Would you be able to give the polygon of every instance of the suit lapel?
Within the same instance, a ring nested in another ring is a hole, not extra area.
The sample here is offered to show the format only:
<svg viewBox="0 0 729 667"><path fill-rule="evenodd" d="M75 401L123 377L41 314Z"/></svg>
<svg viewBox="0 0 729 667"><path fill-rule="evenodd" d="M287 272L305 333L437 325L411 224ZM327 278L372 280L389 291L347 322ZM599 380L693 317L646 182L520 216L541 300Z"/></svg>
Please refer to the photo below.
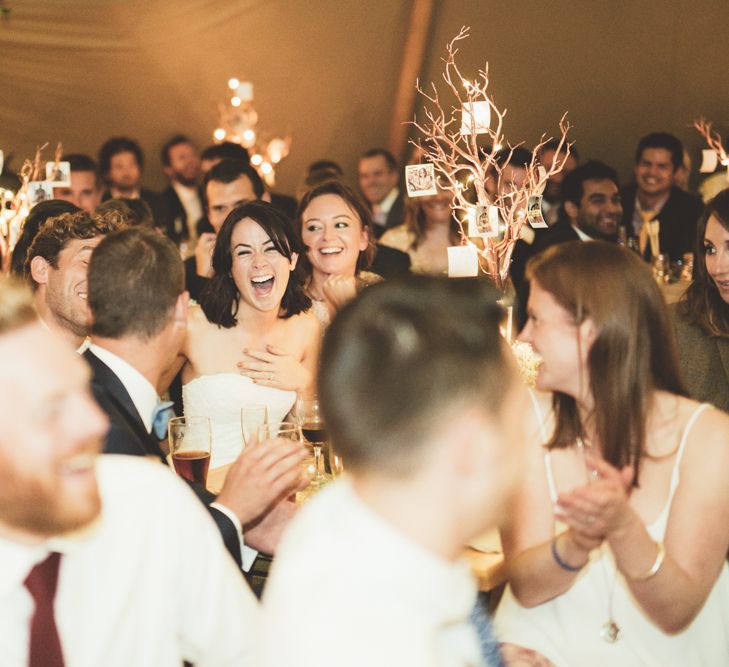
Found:
<svg viewBox="0 0 729 667"><path fill-rule="evenodd" d="M129 394L123 384L111 369L89 350L84 353L85 358L91 366L93 373L92 381L104 394L128 427L142 444L146 453L159 457L164 461L164 456L160 449L158 442L148 433Z"/></svg>

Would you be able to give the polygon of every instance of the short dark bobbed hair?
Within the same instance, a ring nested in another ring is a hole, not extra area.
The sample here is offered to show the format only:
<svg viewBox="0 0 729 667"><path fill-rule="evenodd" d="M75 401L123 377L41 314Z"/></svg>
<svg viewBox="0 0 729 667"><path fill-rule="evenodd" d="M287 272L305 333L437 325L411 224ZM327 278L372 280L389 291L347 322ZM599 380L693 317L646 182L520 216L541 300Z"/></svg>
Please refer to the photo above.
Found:
<svg viewBox="0 0 729 667"><path fill-rule="evenodd" d="M320 364L318 387L326 423L335 448L353 471L376 471L394 476L404 476L417 467L429 435L442 416L465 404L476 404L491 412L497 412L509 386L508 352L497 328L504 312L496 302L498 295L489 281L425 276L410 276L373 285L341 309L326 332Z"/></svg>
<svg viewBox="0 0 729 667"><path fill-rule="evenodd" d="M233 209L226 218L217 237L213 253L212 264L214 274L202 296L201 307L208 320L224 328L230 328L238 324L236 319L240 295L231 274L232 262L232 235L235 228L242 220L249 218L256 222L268 235L277 251L291 261L294 252L299 255L299 262L304 254L304 249L298 237L293 232L290 222L271 204L261 201L251 201ZM311 299L306 295L298 272L294 270L290 274L287 286L281 302L281 317L287 318L305 311L311 307Z"/></svg>

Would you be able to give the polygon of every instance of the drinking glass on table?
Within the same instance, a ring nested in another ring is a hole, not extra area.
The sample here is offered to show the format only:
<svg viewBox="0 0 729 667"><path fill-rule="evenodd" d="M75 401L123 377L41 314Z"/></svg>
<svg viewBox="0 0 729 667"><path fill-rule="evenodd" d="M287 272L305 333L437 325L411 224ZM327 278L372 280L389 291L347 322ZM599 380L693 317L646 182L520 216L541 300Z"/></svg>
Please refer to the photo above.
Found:
<svg viewBox="0 0 729 667"><path fill-rule="evenodd" d="M204 486L206 484L211 454L211 423L208 417L197 416L173 417L169 422L168 436L172 461L177 474L190 481L199 483Z"/></svg>
<svg viewBox="0 0 729 667"><path fill-rule="evenodd" d="M329 446L326 428L318 399L300 399L295 403L294 414L301 427L307 446L311 449L313 457L307 470L310 478L310 487L302 493L305 498L314 493L324 485L331 480L331 469L328 454Z"/></svg>
<svg viewBox="0 0 729 667"><path fill-rule="evenodd" d="M258 404L251 404L241 408L241 429L244 445L250 444L250 439L252 435L257 434L259 427L267 424L268 420L268 413L266 405Z"/></svg>

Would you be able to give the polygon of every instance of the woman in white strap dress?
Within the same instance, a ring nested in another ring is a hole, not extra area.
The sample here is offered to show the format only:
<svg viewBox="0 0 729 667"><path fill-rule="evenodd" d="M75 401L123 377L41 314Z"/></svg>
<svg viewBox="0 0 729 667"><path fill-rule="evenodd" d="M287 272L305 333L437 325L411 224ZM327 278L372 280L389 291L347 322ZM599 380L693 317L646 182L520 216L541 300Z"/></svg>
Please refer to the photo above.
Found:
<svg viewBox="0 0 729 667"><path fill-rule="evenodd" d="M496 613L496 630L502 641L536 650L558 666L640 665L665 666L729 665L729 571L725 560L729 544L729 416L686 398L679 375L673 338L662 297L646 265L636 255L616 245L599 242L570 242L552 248L531 262L526 273L531 286L526 327L521 335L543 358L537 377L537 389L553 392L553 422L531 446L522 487L510 524L501 537L510 572L509 586Z"/></svg>
<svg viewBox="0 0 729 667"><path fill-rule="evenodd" d="M298 259L303 251L287 220L272 206L263 202L249 202L234 209L227 217L218 235L213 253L213 276L201 307L190 308L185 354L187 361L183 369L183 399L185 415L211 416L213 443L210 468L222 466L236 459L242 448L240 410L247 405L262 404L268 406L268 422L282 421L292 407L298 394L307 395L314 392L314 378L320 341L320 330L317 318L309 311L311 304L295 271Z"/></svg>

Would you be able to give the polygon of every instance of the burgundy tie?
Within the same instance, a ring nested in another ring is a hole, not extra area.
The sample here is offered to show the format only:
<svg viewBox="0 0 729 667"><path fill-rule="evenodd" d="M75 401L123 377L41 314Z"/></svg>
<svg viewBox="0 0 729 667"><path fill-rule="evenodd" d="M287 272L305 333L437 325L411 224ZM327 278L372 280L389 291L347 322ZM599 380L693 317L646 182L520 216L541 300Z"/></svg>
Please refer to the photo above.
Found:
<svg viewBox="0 0 729 667"><path fill-rule="evenodd" d="M64 663L61 648L60 640L55 622L53 604L56 591L61 554L53 551L45 560L35 566L28 575L24 583L34 600L35 607L30 626L30 634L29 667L63 667Z"/></svg>

